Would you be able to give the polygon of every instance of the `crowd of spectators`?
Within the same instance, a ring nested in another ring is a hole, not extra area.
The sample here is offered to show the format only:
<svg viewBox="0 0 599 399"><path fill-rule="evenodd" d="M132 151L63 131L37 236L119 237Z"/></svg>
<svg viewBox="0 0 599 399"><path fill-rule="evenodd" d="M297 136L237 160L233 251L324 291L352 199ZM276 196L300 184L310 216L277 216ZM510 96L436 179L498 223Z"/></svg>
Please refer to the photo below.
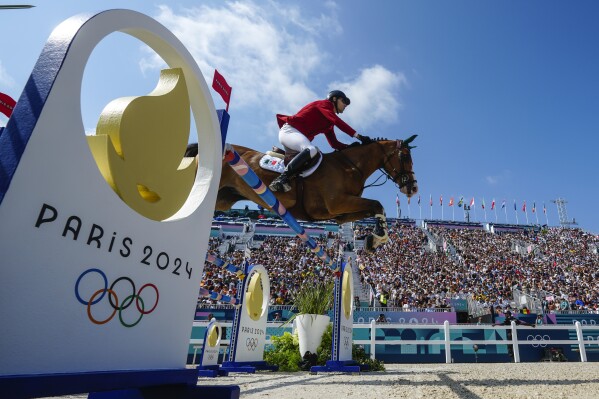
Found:
<svg viewBox="0 0 599 399"><path fill-rule="evenodd" d="M389 241L371 254L358 249L356 259L361 281L369 286L378 297L384 297L386 306L409 308L433 308L446 307L449 298L471 298L483 305L504 308L513 305L513 288L543 300L546 311L570 309L599 311L599 274L598 237L578 229L550 228L493 234L480 228L461 228L454 226L428 226L427 231L413 225L399 224L389 226ZM264 265L269 273L271 289L271 304L291 305L292 293L306 280L332 279L330 271L297 237L262 237L263 241L259 247L251 250L251 263ZM237 276L206 262L202 284L205 288L227 295L236 295L238 281ZM236 265L242 265L244 251L233 251L223 255L217 253L222 241L216 238L211 238L209 251ZM328 248L329 256L333 257L340 244L347 250L353 248L353 243L343 243L338 238L320 237L318 243ZM371 227L357 225L354 232L354 240L362 240L371 231ZM515 243L526 250L515 251Z"/></svg>
<svg viewBox="0 0 599 399"><path fill-rule="evenodd" d="M308 249L298 237L275 237L271 236L264 239L258 248L251 249L250 263L263 265L268 271L270 282L270 304L277 305L290 305L292 301L292 293L296 291L303 282L330 280L334 277L326 265ZM210 290L226 295L236 295L238 280L236 275L228 272L208 262L205 262L204 275L201 285ZM223 255L217 253L220 242L216 238L211 238L211 244L209 251L218 256L223 260L238 266L243 264L244 251L233 251ZM335 256L334 251L338 242L337 238L330 241L325 237L319 237L314 240L325 249L328 245L327 252L331 258ZM215 303L209 299L204 299L200 302Z"/></svg>
<svg viewBox="0 0 599 399"><path fill-rule="evenodd" d="M447 297L469 297L484 305L505 308L513 305L513 288L542 300L546 311L571 309L599 311L599 263L596 249L599 244L597 236L575 229L552 228L492 234L482 229L429 226L430 238L419 228L402 225L391 227L389 242L372 254L361 252L359 257L364 281L372 285L377 294L388 296L390 303L395 306L426 307L434 306ZM514 243L519 243L529 250L523 252L514 250ZM431 239L435 245L428 245Z"/></svg>

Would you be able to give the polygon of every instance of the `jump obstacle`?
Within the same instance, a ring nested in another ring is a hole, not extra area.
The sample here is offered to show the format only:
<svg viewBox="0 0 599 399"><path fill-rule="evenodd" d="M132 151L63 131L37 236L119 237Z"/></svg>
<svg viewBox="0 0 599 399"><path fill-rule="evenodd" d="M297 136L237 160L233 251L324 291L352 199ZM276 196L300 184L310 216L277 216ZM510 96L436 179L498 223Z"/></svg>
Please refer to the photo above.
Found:
<svg viewBox="0 0 599 399"><path fill-rule="evenodd" d="M185 368L190 331L189 317L195 309L221 169L225 112L217 113L207 84L192 55L170 31L151 18L130 10L110 10L92 14L78 15L63 22L51 34L0 138L0 239L2 295L11 299L0 302L0 317L5 327L0 345L0 390L3 398L14 399L54 396L91 392L89 398L239 398L239 386L197 386L198 370ZM146 96L132 97L109 106L138 102L146 112L141 115L126 107L117 118L133 113L134 128L122 147L124 152L164 171L174 170L174 178L154 180L152 188L185 181L175 194L155 189L164 201L140 205L138 196L152 198L151 191L137 185L137 198L131 199L114 188L133 171L141 182L158 177L130 164L120 164L111 141L103 137L92 140L85 137L80 104L83 73L92 51L102 39L114 32L124 32L149 45L170 67L170 80L158 82L157 90ZM174 115L193 113L198 135L200 163L196 174L179 175L178 169L164 163L175 160L177 166L189 135L188 118L164 118L166 109ZM97 151L107 157L101 167L97 160ZM105 178L107 164L113 180ZM166 145L164 131L170 131ZM136 291L135 284L144 286ZM40 340L40 325L44 335Z"/></svg>
<svg viewBox="0 0 599 399"><path fill-rule="evenodd" d="M360 372L361 366L356 363L352 357L353 325L353 279L351 266L343 262L334 262L323 249L307 234L305 230L280 202L245 161L234 149L230 144L225 144L225 160L250 188L291 228L310 250L318 256L335 274L333 323L332 346L332 358L323 366L315 366L311 368L311 372Z"/></svg>

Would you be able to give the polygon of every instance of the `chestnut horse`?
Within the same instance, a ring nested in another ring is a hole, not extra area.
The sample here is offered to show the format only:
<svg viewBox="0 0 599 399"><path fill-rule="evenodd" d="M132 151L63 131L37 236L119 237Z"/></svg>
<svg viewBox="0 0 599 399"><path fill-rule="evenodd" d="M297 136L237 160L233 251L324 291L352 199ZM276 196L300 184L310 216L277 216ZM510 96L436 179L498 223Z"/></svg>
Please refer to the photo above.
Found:
<svg viewBox="0 0 599 399"><path fill-rule="evenodd" d="M288 192L278 192L274 193L278 199L296 219L308 221L334 220L340 224L375 216L377 221L373 234L366 242L366 249L373 249L388 240L384 208L379 201L360 197L364 191L366 179L379 169L397 185L401 192L410 197L419 191L412 168L411 147L409 143L416 138L416 134L405 140L380 140L360 145L353 145L343 150L326 154L319 168L307 178L296 178L291 182L292 190ZM222 172L216 204L216 210L228 210L239 200L250 200L268 209L268 205L247 185L223 159ZM259 163L264 154L248 148L234 145L234 148L267 186L276 178L278 174L261 168Z"/></svg>

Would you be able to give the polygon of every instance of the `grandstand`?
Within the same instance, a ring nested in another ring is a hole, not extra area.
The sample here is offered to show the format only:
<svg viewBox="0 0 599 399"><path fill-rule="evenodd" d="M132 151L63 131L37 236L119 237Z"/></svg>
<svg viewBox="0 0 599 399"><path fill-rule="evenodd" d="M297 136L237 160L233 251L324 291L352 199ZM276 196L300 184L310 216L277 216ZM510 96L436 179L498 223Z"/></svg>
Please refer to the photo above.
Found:
<svg viewBox="0 0 599 399"><path fill-rule="evenodd" d="M404 219L389 219L389 242L370 254L363 250L364 239L374 226L374 220L366 220L337 227L332 223L304 225L334 259L342 247L344 259L350 261L355 272L356 304L363 308L383 307L405 311L416 310L443 310L464 302L471 317L499 313L509 308L525 313L580 311L599 313L599 237L578 229L542 226ZM261 219L245 217L243 211L237 211L238 216L214 221L209 250L235 264L242 263L245 248L250 248L252 262L262 264L268 269L271 281L271 304L276 305L290 305L291 294L305 280L319 280L332 278L328 270L285 226L277 226L277 221L266 216ZM206 262L202 286L226 295L235 295L237 278ZM216 303L208 299L200 299L206 305ZM381 296L387 299L380 303Z"/></svg>

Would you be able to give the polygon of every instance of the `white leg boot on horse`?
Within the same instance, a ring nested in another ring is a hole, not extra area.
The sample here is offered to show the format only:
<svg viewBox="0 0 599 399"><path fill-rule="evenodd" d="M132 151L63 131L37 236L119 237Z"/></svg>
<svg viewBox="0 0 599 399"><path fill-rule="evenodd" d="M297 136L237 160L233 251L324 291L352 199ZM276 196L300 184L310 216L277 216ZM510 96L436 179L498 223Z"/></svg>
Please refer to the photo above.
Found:
<svg viewBox="0 0 599 399"><path fill-rule="evenodd" d="M296 176L303 171L305 167L311 159L310 150L307 148L297 154L289 163L285 168L284 172L274 180L272 182L269 186L270 189L275 192L287 192L291 190L290 181Z"/></svg>
<svg viewBox="0 0 599 399"><path fill-rule="evenodd" d="M388 236L386 218L385 214L375 214L376 222L375 228L372 234L367 237L365 245L365 249L370 252L377 248L379 246L384 244L388 241L389 237Z"/></svg>

